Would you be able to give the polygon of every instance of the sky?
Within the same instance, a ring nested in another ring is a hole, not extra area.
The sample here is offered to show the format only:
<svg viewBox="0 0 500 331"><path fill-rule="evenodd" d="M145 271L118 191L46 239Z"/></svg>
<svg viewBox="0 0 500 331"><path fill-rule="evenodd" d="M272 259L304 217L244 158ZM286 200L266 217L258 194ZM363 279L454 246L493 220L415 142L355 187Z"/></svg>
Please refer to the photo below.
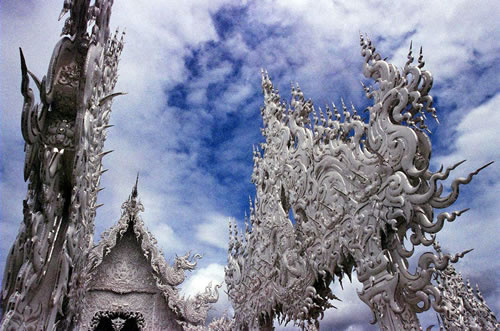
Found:
<svg viewBox="0 0 500 331"><path fill-rule="evenodd" d="M499 21L500 3L496 1L407 1L394 3L373 0L357 1L266 1L177 1L151 0L146 2L115 0L110 25L126 31L125 44L119 67L119 79L115 90L129 93L115 99L105 149L115 151L104 158L105 173L101 182L105 189L98 197L98 203L103 203L96 216L96 238L119 219L121 202L126 201L139 171L139 196L145 207L142 217L169 261L189 250L203 254L203 258L183 285L182 291L188 296L202 290L209 281L223 282L227 255L228 219L234 218L242 225L249 198L256 194L250 179L252 171L252 146L262 142L260 108L263 104L260 83L260 69L265 68L284 99L290 100L290 82L298 82L304 94L319 106L343 98L360 109L369 105L360 86L362 62L359 45L359 32L366 33L375 43L379 52L391 62L403 67L411 40L415 48L422 46L427 68L434 76L433 96L441 125L431 126L433 149L431 170L467 159L453 174L463 176L490 161L496 162L474 178L471 184L461 188L461 195L452 209L472 208L453 223L446 224L438 239L444 249L452 253L475 248L455 266L465 277L478 284L490 307L497 315L500 311L498 212L500 189L500 132L497 128L500 118L500 66ZM50 56L62 29L63 21L57 22L63 1L1 0L0 8L0 272L3 276L6 255L16 236L22 217L22 203L27 187L23 180L24 145L20 127L22 103L18 47L22 47L29 69L41 78L46 73ZM328 310L321 324L321 330L372 330L370 310L356 297L361 285L354 279L352 284L344 284L344 290L334 283L334 292L343 301L333 303L338 308ZM223 292L210 317L231 314L231 306ZM433 312L420 316L423 327L436 322ZM295 330L291 325L279 329Z"/></svg>

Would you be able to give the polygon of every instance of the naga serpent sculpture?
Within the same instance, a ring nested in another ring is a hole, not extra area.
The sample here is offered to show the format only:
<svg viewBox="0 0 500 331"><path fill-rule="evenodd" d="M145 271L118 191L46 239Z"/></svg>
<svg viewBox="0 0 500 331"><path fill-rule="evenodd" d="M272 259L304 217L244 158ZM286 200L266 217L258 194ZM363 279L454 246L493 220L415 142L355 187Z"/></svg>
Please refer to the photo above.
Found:
<svg viewBox="0 0 500 331"><path fill-rule="evenodd" d="M489 164L462 178L453 180L449 194L443 196L443 187L439 184L461 163L433 172L429 170L431 143L427 134L426 115L438 119L429 94L433 82L431 73L424 69L422 52L414 64L411 46L407 62L401 70L382 59L369 40L361 36L361 53L364 58L363 74L376 82L376 88L363 86L366 96L374 102L367 110L368 117L363 119L352 104L350 111L342 99L342 109L326 106L326 113L319 109L319 116L311 100L306 100L299 86L292 86L292 99L289 107L282 100L266 72L261 73L265 105L261 110L265 142L253 152L254 164L252 180L256 187L255 203L250 202L250 226L245 218L246 228L239 236L236 225L231 224L226 275L228 294L235 310L235 326L236 330L255 329L272 329L273 318L314 329L320 326L318 320L336 297L329 286L335 278L350 277L354 268L363 288L359 296L373 311L374 319L383 330L406 330L421 329L416 314L432 307L438 312L446 315L451 306L444 303L440 290L431 281L436 272L445 269L450 261L454 262L466 252L453 256L428 252L421 254L414 272L410 271L408 259L413 255L415 245L431 246L446 221L451 222L466 210L434 215L435 209L449 208L457 199L460 185L469 183L474 175Z"/></svg>

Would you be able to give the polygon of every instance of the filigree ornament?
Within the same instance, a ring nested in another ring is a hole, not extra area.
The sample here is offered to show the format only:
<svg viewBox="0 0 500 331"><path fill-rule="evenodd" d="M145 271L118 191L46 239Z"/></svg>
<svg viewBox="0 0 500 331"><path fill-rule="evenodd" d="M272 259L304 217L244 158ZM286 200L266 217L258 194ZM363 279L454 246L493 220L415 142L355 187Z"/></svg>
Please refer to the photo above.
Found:
<svg viewBox="0 0 500 331"><path fill-rule="evenodd" d="M190 325L187 323L181 322L184 331L227 331L234 330L234 319L230 318L226 315L219 318L215 318L207 325Z"/></svg>
<svg viewBox="0 0 500 331"><path fill-rule="evenodd" d="M431 149L426 116L437 117L429 92L432 86L432 75L424 69L422 52L415 65L411 48L405 65L401 70L381 58L369 40L361 37L364 75L376 82L376 88L363 86L368 98L374 100L364 120L352 104L349 110L342 99L340 110L334 105L318 113L310 100L306 100L299 86L293 87L290 107L282 102L267 73L261 74L265 105L262 109L264 144L253 152L254 166L252 178L257 190L244 233L239 233L236 225L231 224L226 279L228 294L236 311L234 320L223 319L212 321L212 327L243 329L271 328L274 317L310 330L319 329L319 320L335 298L329 284L355 270L363 288L359 296L372 310L381 328L393 330L416 329L420 327L416 314L432 307L443 316L443 322L450 327L469 324L476 328L499 327L480 294L464 290L460 278L450 266L467 252L453 256L429 252L420 255L414 272L410 272L408 260L414 253L414 245L430 246L446 221L451 222L467 210L440 213L434 218L434 210L450 207L458 197L459 186L467 183L488 164L463 178L453 180L449 194L445 195L441 184L460 163L433 173L429 168ZM92 320L80 321L84 301L92 297L89 286L103 260L127 233L133 233L152 272L147 280L131 270L131 264L117 263L107 274L121 289L100 284L113 311L102 311L118 330L128 317L123 295L137 289L126 277L143 281L136 304L144 306L156 294L185 329L201 329L210 307L218 298L218 285L192 297L180 297L177 286L185 280L185 271L194 269L200 256L187 254L168 264L138 214L144 209L137 197L137 184L123 207L119 223L106 232L97 247L92 247L95 215L101 175L106 171L102 166L103 147L107 132L113 98L121 94L114 92L118 62L123 46L123 35L111 34L108 27L113 0L65 0L61 18L68 12L60 40L54 48L47 75L40 80L29 70L21 50L21 92L24 98L21 125L25 146L24 178L28 183L28 192L23 204L23 219L16 240L8 256L2 286L2 330L71 330ZM36 104L29 78L36 84L40 94L40 103ZM148 328L142 315L133 315L140 328ZM155 320L150 327L158 329L162 320ZM438 277L438 287L432 283L433 277Z"/></svg>
<svg viewBox="0 0 500 331"><path fill-rule="evenodd" d="M359 296L372 310L382 330L407 330L420 328L416 314L432 307L440 313L450 309L442 304L442 294L431 281L437 270L444 270L450 260L455 261L464 254L452 256L428 252L420 255L415 272L410 271L408 261L417 245L430 246L446 221L451 222L464 211L434 215L434 210L451 206L457 198L460 184L466 184L486 165L464 178L454 179L449 195L442 196L443 188L440 184L460 163L436 172L429 171L431 144L427 134L426 115L438 119L429 92L432 85L432 74L424 69L422 52L414 65L411 47L406 64L401 70L381 58L369 40L361 37L361 53L364 58L363 74L375 81L376 87L364 87L367 97L373 100L373 105L367 108L368 117L363 119L352 104L349 110L342 99L340 109L333 105L318 113L311 100L306 100L299 86L292 86L292 97L289 107L282 100L266 72L262 72L262 87L264 95L264 106L261 110L264 125L262 132L266 142L253 151L254 167L252 178L257 194L254 203L250 202L250 226L245 218L246 230L238 236L237 225L231 223L226 278L228 293L235 308L235 329L271 327L275 317L284 322L292 321L302 327L313 327L331 305L330 300L335 298L329 286L334 279L349 276L354 268L363 288ZM408 236L410 247L404 245Z"/></svg>
<svg viewBox="0 0 500 331"><path fill-rule="evenodd" d="M469 281L465 284L460 273L457 273L453 265L449 264L444 270L437 270L435 277L442 296L442 305L447 308L440 314L443 327L447 330L473 330L477 331L482 330L496 330L500 329L500 324L491 310L487 305L479 289L479 287L476 283L476 291L474 291ZM438 254L442 254L439 244L433 244Z"/></svg>
<svg viewBox="0 0 500 331"><path fill-rule="evenodd" d="M110 292L122 295L145 293L152 295L159 293L164 301L165 308L170 310L174 313L176 321L181 325L194 327L204 325L206 320L208 311L213 303L217 302L219 284L214 287L209 283L205 291L192 297L185 297L181 296L177 287L185 280L187 271L194 270L201 255L188 253L180 257L176 257L172 264L167 263L165 257L157 247L157 242L153 235L146 228L140 214L145 209L138 198L137 181L127 201L122 204L122 212L120 220L112 227L103 233L99 242L91 251L88 258L88 263L84 271L85 279L83 290L87 293L101 291L105 297ZM148 317L151 313L151 309L153 297L137 307L142 309L141 313ZM113 255L114 250L121 241L127 255ZM96 293L91 296L87 295L85 302L89 303L101 300ZM139 262L144 259L152 273L147 275L141 273L146 269ZM105 257L115 258L111 263L106 264L106 268L99 268L103 263ZM148 331L153 328L145 326ZM137 255L142 254L143 258Z"/></svg>
<svg viewBox="0 0 500 331"><path fill-rule="evenodd" d="M21 92L24 98L21 127L25 143L26 154L24 176L28 183L28 193L23 205L24 220L8 258L2 285L2 330L18 330L18 325L12 321L27 321L33 313L37 311L36 328L52 330L56 324L58 329L71 329L76 323L83 295L82 272L93 236L97 197L101 175L104 171L101 161L106 154L103 150L111 109L112 97L121 94L113 92L117 77L118 60L123 47L123 35L110 35L108 24L112 1L98 0L92 5L87 1L68 0L63 7L71 13L63 31L63 37L54 48L47 75L40 80L28 70L24 56L20 51L22 77ZM38 87L40 94L40 103L36 105L33 91L29 86L30 77Z"/></svg>

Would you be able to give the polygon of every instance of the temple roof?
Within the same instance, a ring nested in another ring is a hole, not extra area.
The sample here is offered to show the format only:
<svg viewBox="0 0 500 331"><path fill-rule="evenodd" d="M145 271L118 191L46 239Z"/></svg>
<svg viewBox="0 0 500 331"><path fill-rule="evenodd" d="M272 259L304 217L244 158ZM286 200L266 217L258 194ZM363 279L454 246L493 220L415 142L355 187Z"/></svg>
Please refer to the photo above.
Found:
<svg viewBox="0 0 500 331"><path fill-rule="evenodd" d="M194 270L201 255L197 254L191 256L190 252L183 256L176 257L173 264L169 264L157 246L157 242L152 233L148 231L140 215L144 211L144 207L138 197L138 176L129 197L121 206L122 212L119 221L102 234L99 243L91 250L87 269L90 278L94 277L98 267L102 264L103 260L124 236L127 231L133 231L142 252L152 269L157 288L163 295L170 309L174 311L180 320L195 324L204 323L211 303L218 301L218 285L212 290L211 283L207 286L205 292L198 294L193 298L180 297L178 287L185 279L185 270Z"/></svg>

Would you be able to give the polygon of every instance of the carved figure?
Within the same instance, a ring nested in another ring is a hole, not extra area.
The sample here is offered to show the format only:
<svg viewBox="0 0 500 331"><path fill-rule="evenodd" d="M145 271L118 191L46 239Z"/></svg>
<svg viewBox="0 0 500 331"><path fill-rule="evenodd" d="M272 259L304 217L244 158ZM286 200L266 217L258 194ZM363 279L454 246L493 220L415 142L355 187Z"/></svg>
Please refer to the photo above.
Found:
<svg viewBox="0 0 500 331"><path fill-rule="evenodd" d="M450 172L461 163L433 172L429 170L431 144L427 134L426 115L438 119L429 92L432 85L432 74L425 69L421 50L415 65L411 45L406 64L401 70L382 59L369 40L361 37L361 53L364 58L363 71L365 77L375 80L376 88L363 86L367 96L374 104L367 109L368 117L364 119L352 104L349 110L342 99L340 111L335 105L325 107L326 113L319 108L319 116L311 100L306 100L299 86L292 86L292 99L289 107L282 101L266 72L262 72L262 87L264 95L264 106L261 110L264 126L262 130L265 140L260 149L254 149L254 168L252 179L258 192L254 203L250 202L250 226L247 219L245 232L239 235L236 225L231 224L226 281L229 296L235 310L235 326L236 330L253 329L271 329L274 317L283 322L293 321L301 327L316 328L325 310L332 305L328 301L335 298L328 285L336 278L340 281L354 269L364 289L358 295L373 310L374 318L382 330L411 330L421 328L416 314L432 307L440 313L449 314L450 307L443 303L443 294L431 281L436 272L445 270L450 260L454 262L466 252L453 256L426 252L419 257L415 272L410 271L408 260L414 253L414 245L430 246L446 221L451 222L466 210L434 215L435 210L451 206L457 200L460 185L469 183L473 176L489 164L463 178L455 179L451 185L451 192L445 196L439 182L448 178Z"/></svg>
<svg viewBox="0 0 500 331"><path fill-rule="evenodd" d="M203 325L206 319L208 311L213 303L217 302L219 297L218 290L222 285L217 285L212 289L212 285L210 282L206 287L204 292L196 294L193 298L183 298L183 304L181 305L181 309L185 316L189 316L189 323L196 325Z"/></svg>
<svg viewBox="0 0 500 331"><path fill-rule="evenodd" d="M130 325L129 321L133 321L138 330L144 330L145 325L145 321L143 315L137 312L130 312L126 313L106 311L100 311L95 314L90 324L89 330L94 330L109 329L110 326L114 331L120 331L127 325L127 321Z"/></svg>

